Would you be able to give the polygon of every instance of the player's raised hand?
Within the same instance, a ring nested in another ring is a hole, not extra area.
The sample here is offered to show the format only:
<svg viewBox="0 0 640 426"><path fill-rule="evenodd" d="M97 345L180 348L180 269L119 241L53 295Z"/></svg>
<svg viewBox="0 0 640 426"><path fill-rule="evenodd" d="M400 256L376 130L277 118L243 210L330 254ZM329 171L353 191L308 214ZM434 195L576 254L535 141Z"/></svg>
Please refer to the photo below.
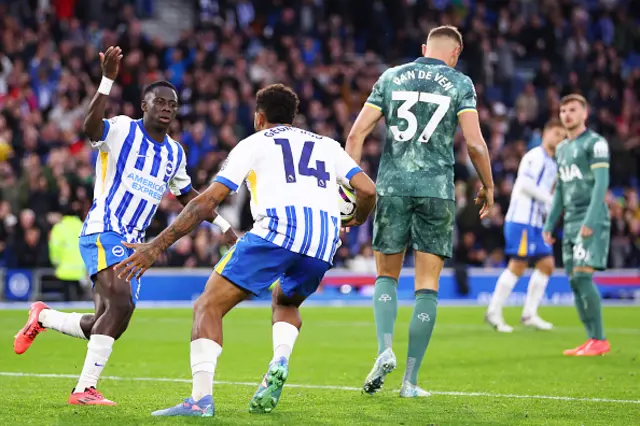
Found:
<svg viewBox="0 0 640 426"><path fill-rule="evenodd" d="M554 244L555 242L556 241L551 232L545 231L542 234L544 242L550 246Z"/></svg>
<svg viewBox="0 0 640 426"><path fill-rule="evenodd" d="M481 187L475 200L475 205L482 205L482 208L480 210L480 218L483 219L487 218L491 213L494 203L494 188L487 188Z"/></svg>
<svg viewBox="0 0 640 426"><path fill-rule="evenodd" d="M100 58L102 71L104 76L114 81L118 75L120 63L123 57L122 51L119 46L111 46L104 53L100 52L99 55Z"/></svg>
<svg viewBox="0 0 640 426"><path fill-rule="evenodd" d="M144 273L156 260L161 253L152 243L131 244L123 241L123 245L128 248L135 250L135 253L115 266L114 269L118 274L118 278L125 279L128 283L134 278L139 279Z"/></svg>

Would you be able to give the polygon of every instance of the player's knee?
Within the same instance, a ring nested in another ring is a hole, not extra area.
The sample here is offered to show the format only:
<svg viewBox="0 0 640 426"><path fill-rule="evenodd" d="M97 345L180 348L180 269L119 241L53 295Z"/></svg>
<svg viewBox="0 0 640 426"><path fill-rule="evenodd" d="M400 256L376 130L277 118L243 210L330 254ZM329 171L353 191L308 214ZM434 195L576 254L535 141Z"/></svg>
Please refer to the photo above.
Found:
<svg viewBox="0 0 640 426"><path fill-rule="evenodd" d="M221 311L218 306L214 299L202 295L197 298L194 304L194 312L195 316L210 315L218 315L222 316Z"/></svg>
<svg viewBox="0 0 640 426"><path fill-rule="evenodd" d="M553 273L554 265L554 261L552 257L547 257L545 258L540 260L536 265L536 269L537 269L544 274L549 276Z"/></svg>
<svg viewBox="0 0 640 426"><path fill-rule="evenodd" d="M527 265L527 263L523 261L514 259L511 259L508 264L508 268L510 272L519 277L523 275L526 269Z"/></svg>

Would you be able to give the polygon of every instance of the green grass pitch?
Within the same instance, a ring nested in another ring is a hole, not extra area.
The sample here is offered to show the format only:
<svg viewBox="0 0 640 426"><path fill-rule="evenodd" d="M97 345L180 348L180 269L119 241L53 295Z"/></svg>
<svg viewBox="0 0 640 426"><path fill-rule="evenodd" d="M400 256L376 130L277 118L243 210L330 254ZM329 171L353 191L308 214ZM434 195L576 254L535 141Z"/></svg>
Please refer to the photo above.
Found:
<svg viewBox="0 0 640 426"><path fill-rule="evenodd" d="M636 307L606 307L604 314L612 351L608 356L593 358L563 358L562 350L582 343L585 336L571 307L543 307L541 314L557 326L553 332L536 332L519 328L512 335L498 334L482 324L483 309L478 307L441 307L431 344L419 376L421 386L435 393L430 399L403 400L397 397L405 361L410 307L400 308L394 345L400 368L390 375L382 392L374 396L364 396L358 391L374 360L376 348L373 314L371 308L303 308L304 325L291 359L289 379L278 408L269 415L252 415L247 412L248 403L271 357L270 308L236 309L225 320L224 350L217 367L215 392L216 416L212 419L151 418L150 411L174 405L190 393L189 343L192 313L189 309L139 309L123 338L117 342L98 388L119 407L79 407L66 405L66 400L82 367L87 343L50 331L38 337L31 350L19 357L12 352L13 335L25 322L27 311L0 311L0 425L93 425L200 424L206 422L221 424L311 425L374 424L399 425L457 424L483 425L631 425L640 423L640 310ZM510 324L517 324L519 309L508 308L505 315ZM9 373L26 373L21 377Z"/></svg>

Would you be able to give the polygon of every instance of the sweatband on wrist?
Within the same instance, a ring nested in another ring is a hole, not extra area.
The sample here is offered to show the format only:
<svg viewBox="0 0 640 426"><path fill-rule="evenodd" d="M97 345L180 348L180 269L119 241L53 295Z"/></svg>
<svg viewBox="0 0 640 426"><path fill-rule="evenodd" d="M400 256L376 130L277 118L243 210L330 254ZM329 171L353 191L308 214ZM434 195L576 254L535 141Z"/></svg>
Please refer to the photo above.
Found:
<svg viewBox="0 0 640 426"><path fill-rule="evenodd" d="M107 78L106 76L102 76L102 78L99 86L97 91L102 94L105 95L109 95L111 89L114 83L114 80Z"/></svg>
<svg viewBox="0 0 640 426"><path fill-rule="evenodd" d="M225 220L222 216L218 215L217 215L213 221L212 223L217 226L220 227L221 231L224 233L231 228L231 226L229 222Z"/></svg>

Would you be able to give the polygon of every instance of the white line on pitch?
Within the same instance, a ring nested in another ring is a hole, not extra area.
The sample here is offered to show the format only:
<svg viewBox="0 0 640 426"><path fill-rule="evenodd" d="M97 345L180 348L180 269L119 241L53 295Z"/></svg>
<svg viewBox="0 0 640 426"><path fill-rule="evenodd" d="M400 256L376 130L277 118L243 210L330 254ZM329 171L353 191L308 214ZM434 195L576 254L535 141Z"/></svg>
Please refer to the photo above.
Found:
<svg viewBox="0 0 640 426"><path fill-rule="evenodd" d="M438 391L430 391L434 395L473 397L503 398L514 399L534 399L585 402L629 404L640 404L640 400L625 400L602 398L570 397L563 396L541 395L496 394L492 393L478 392ZM105 380L128 381L172 382L179 383L191 383L191 379L167 378L122 377L114 376L104 376L101 378ZM0 376L17 377L54 378L76 379L79 376L68 374L46 374L15 372L0 372ZM351 391L360 391L362 388L344 386L324 385L287 384L286 387L292 388L334 390ZM257 386L257 383L249 382L225 381L216 381L215 384L222 385Z"/></svg>

